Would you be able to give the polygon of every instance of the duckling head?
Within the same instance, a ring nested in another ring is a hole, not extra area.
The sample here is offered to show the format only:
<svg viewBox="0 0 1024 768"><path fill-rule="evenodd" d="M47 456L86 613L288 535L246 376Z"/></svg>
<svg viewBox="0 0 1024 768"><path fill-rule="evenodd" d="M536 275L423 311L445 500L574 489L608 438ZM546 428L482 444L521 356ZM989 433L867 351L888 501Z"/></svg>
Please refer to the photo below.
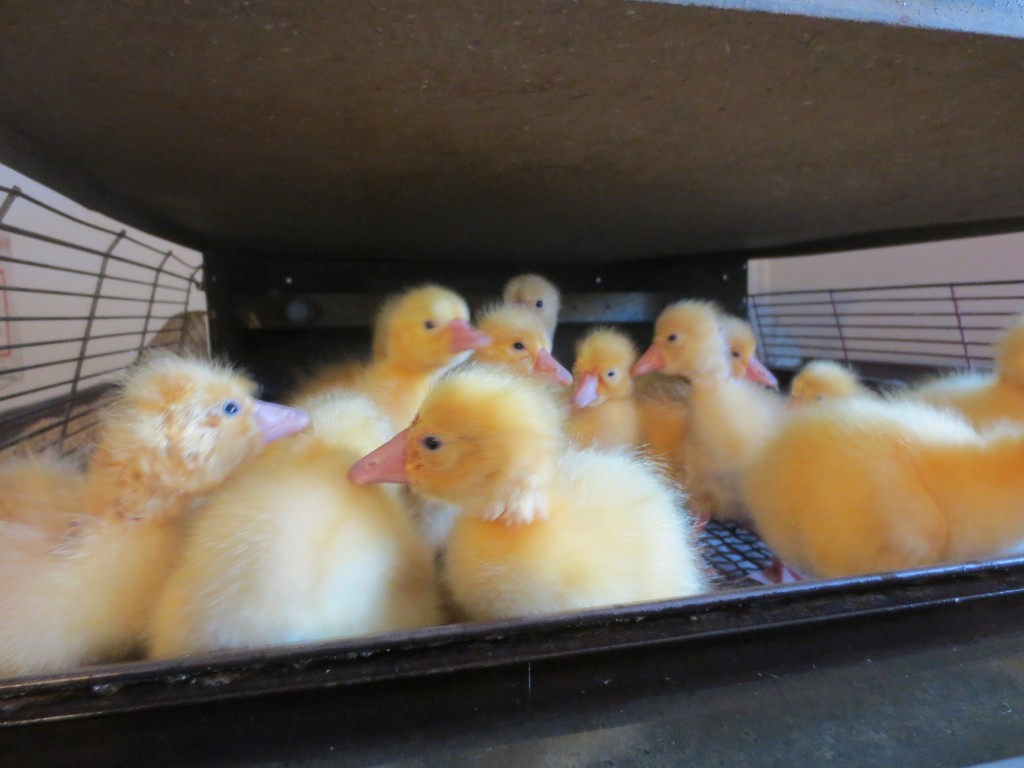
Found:
<svg viewBox="0 0 1024 768"><path fill-rule="evenodd" d="M833 361L821 360L807 363L793 379L791 384L789 406L799 407L827 399L844 398L860 393L863 389L853 371Z"/></svg>
<svg viewBox="0 0 1024 768"><path fill-rule="evenodd" d="M744 378L764 385L778 390L778 380L760 361L755 355L756 345L756 338L749 323L737 317L723 313L718 318L730 352L730 363L732 375L736 378Z"/></svg>
<svg viewBox="0 0 1024 768"><path fill-rule="evenodd" d="M467 358L471 351L489 343L489 339L469 323L469 308L463 298L452 291L436 285L426 285L387 300L379 312L375 329L374 354L392 360L398 367L417 372L442 370Z"/></svg>
<svg viewBox="0 0 1024 768"><path fill-rule="evenodd" d="M663 311L656 322L654 337L650 347L633 366L631 373L635 376L656 371L693 380L702 376L729 376L727 345L720 329L718 308L711 303L699 301L682 301L671 305Z"/></svg>
<svg viewBox="0 0 1024 768"><path fill-rule="evenodd" d="M484 308L478 319L478 328L491 339L491 343L474 352L474 360L485 364L501 366L520 375L536 374L556 384L567 385L572 384L572 376L549 352L549 338L540 317L528 308L511 304L500 304Z"/></svg>
<svg viewBox="0 0 1024 768"><path fill-rule="evenodd" d="M172 355L157 355L127 373L120 396L106 415L104 429L93 462L94 473L106 487L115 513L123 517L138 517L142 497L161 492L169 497L202 495L223 482L238 465L261 452L266 444L304 429L310 423L305 411L256 400L254 383L226 366Z"/></svg>
<svg viewBox="0 0 1024 768"><path fill-rule="evenodd" d="M591 405L598 405L611 399L629 398L633 393L633 381L629 371L637 359L637 352L631 340L621 332L611 329L595 329L578 343L573 374L575 381L573 400L574 407L581 408Z"/></svg>
<svg viewBox="0 0 1024 768"><path fill-rule="evenodd" d="M563 449L563 409L545 383L513 375L498 369L476 366L450 373L433 387L411 426L352 466L348 477L356 484L375 482L405 482L424 498L460 507L463 513L489 520L501 520L510 525L525 524L548 516L548 490L557 469L557 459Z"/></svg>
<svg viewBox="0 0 1024 768"><path fill-rule="evenodd" d="M560 294L557 288L545 278L536 274L524 274L509 280L506 284L503 291L503 299L506 304L517 305L525 307L541 316L550 336L556 326L560 307Z"/></svg>

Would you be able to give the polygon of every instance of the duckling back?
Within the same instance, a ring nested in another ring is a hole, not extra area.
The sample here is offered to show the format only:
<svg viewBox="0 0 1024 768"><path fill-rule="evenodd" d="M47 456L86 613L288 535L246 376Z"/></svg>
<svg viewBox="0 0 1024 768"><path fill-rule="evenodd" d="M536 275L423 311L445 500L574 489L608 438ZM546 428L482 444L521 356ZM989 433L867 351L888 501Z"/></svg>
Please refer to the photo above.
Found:
<svg viewBox="0 0 1024 768"><path fill-rule="evenodd" d="M650 464L624 451L570 450L559 461L550 495L550 515L522 526L464 516L456 521L445 555L445 580L454 600L470 617L479 620L531 615L693 595L706 589L690 521L678 493Z"/></svg>

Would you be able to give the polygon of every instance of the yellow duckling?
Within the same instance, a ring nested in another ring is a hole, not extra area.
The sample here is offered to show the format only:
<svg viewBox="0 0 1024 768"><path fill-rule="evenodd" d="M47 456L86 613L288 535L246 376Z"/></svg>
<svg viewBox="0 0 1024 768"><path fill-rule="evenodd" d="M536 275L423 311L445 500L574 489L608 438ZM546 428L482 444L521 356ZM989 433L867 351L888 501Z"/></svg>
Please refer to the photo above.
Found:
<svg viewBox="0 0 1024 768"><path fill-rule="evenodd" d="M861 384L855 372L839 363L827 360L818 360L807 363L794 377L791 383L789 403L790 407L800 407L817 402L833 399L868 395L869 391Z"/></svg>
<svg viewBox="0 0 1024 768"><path fill-rule="evenodd" d="M558 288L545 278L536 274L524 274L509 280L503 290L503 300L506 304L523 306L528 308L540 317L547 336L547 347L552 345L559 315L561 299Z"/></svg>
<svg viewBox="0 0 1024 768"><path fill-rule="evenodd" d="M563 413L557 398L544 383L482 368L455 372L437 383L424 403L415 424L354 465L349 475L354 482L407 482L417 494L460 508L445 554L445 582L456 604L472 619L496 619L690 595L707 587L693 544L693 528L673 487L645 462L626 452L568 448L562 427Z"/></svg>
<svg viewBox="0 0 1024 768"><path fill-rule="evenodd" d="M575 382L572 399L573 409L567 425L568 435L582 446L633 448L641 443L639 408L633 396L633 383L630 369L638 355L631 340L625 334L612 329L600 328L592 331L577 344L573 378Z"/></svg>

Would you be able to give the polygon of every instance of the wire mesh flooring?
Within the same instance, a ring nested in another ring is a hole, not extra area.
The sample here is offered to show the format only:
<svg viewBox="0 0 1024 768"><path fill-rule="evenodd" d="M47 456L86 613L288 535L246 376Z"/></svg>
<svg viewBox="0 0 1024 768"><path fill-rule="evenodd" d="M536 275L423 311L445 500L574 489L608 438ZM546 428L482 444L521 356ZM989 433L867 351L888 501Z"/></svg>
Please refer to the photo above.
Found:
<svg viewBox="0 0 1024 768"><path fill-rule="evenodd" d="M761 539L750 530L736 523L721 521L710 521L703 527L699 539L699 543L706 560L713 570L718 587L747 587L762 583L750 576L762 571L771 565L773 557L772 553Z"/></svg>

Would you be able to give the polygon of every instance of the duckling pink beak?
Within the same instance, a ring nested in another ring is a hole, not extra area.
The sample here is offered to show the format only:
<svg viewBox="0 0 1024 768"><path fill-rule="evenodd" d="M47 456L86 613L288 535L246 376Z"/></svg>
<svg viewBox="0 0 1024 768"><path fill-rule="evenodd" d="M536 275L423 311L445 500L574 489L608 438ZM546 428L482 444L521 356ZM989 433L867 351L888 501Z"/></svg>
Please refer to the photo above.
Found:
<svg viewBox="0 0 1024 768"><path fill-rule="evenodd" d="M461 318L455 318L447 323L451 352L460 352L478 349L488 346L491 342L490 337L477 329Z"/></svg>
<svg viewBox="0 0 1024 768"><path fill-rule="evenodd" d="M386 482L395 483L408 483L408 476L406 470L406 447L411 427L400 432L387 442L353 464L348 472L348 480L357 485Z"/></svg>
<svg viewBox="0 0 1024 768"><path fill-rule="evenodd" d="M294 434L306 428L311 423L308 415L304 410L263 401L256 400L254 405L253 416L263 435L266 444L287 436Z"/></svg>
<svg viewBox="0 0 1024 768"><path fill-rule="evenodd" d="M583 408L589 406L597 400L598 396L598 378L596 374L592 373L587 373L581 378L577 380L573 395L573 406L577 408Z"/></svg>
<svg viewBox="0 0 1024 768"><path fill-rule="evenodd" d="M746 379L765 385L773 389L778 389L778 380L755 356L751 356L746 369L743 375Z"/></svg>
<svg viewBox="0 0 1024 768"><path fill-rule="evenodd" d="M653 343L650 348L636 361L632 367L630 372L632 376L637 376L665 369L666 361L660 347Z"/></svg>
<svg viewBox="0 0 1024 768"><path fill-rule="evenodd" d="M533 372L560 385L568 386L574 382L571 373L563 366L544 348L540 348L534 363Z"/></svg>

